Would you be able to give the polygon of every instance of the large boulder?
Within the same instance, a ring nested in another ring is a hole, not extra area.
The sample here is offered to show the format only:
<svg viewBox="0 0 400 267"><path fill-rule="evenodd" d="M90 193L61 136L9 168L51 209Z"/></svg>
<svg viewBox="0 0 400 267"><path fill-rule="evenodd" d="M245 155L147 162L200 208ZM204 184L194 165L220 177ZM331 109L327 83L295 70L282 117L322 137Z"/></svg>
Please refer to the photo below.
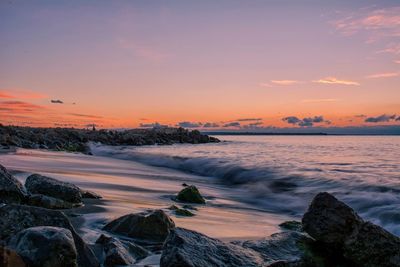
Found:
<svg viewBox="0 0 400 267"><path fill-rule="evenodd" d="M219 240L211 238L197 232L180 228L175 228L170 234L164 244L160 262L160 267L203 267L207 266L220 267L240 267L244 266L249 267L253 267L268 266L260 255L254 251L234 244L225 243Z"/></svg>
<svg viewBox="0 0 400 267"><path fill-rule="evenodd" d="M4 166L0 165L0 203L21 203L25 200L26 194L23 188L23 185L15 178L10 174Z"/></svg>
<svg viewBox="0 0 400 267"><path fill-rule="evenodd" d="M78 253L77 262L78 260L78 266L93 267L98 267L99 264L92 251L77 233L66 216L60 211L46 209L37 207L13 204L9 204L0 207L0 239L6 242L19 232L27 228L38 226L51 226L64 228L70 230L71 233L74 240L75 246Z"/></svg>
<svg viewBox="0 0 400 267"><path fill-rule="evenodd" d="M8 245L18 253L30 267L77 267L77 253L71 231L64 228L45 226L39 226L37 227L32 227L21 231L12 237Z"/></svg>
<svg viewBox="0 0 400 267"><path fill-rule="evenodd" d="M2 245L0 245L0 266L5 267L25 267L27 266L19 254L15 251Z"/></svg>
<svg viewBox="0 0 400 267"><path fill-rule="evenodd" d="M82 198L81 191L78 187L73 184L59 181L55 179L37 174L32 174L26 179L25 186L29 193L34 194L41 194L56 198L58 198L71 203L78 204L82 203Z"/></svg>
<svg viewBox="0 0 400 267"><path fill-rule="evenodd" d="M328 193L319 193L313 200L308 210L304 215L302 221L304 230L318 242L320 246L342 255L348 260L352 262L354 266L376 267L374 266L389 267L400 266L400 238L388 232L382 228L369 222L365 222L356 214L354 210Z"/></svg>
<svg viewBox="0 0 400 267"><path fill-rule="evenodd" d="M148 211L135 214L128 214L116 219L105 225L103 229L120 235L124 235L133 238L137 238L146 240L152 242L163 242L166 238L175 225L171 218L162 210L155 210L151 211Z"/></svg>
<svg viewBox="0 0 400 267"><path fill-rule="evenodd" d="M34 194L27 197L27 204L34 206L36 206L51 209L69 209L74 207L74 204L71 203L60 199L40 194Z"/></svg>
<svg viewBox="0 0 400 267"><path fill-rule="evenodd" d="M196 186L192 185L184 188L179 192L176 198L179 201L191 203L205 204L205 200L200 193Z"/></svg>

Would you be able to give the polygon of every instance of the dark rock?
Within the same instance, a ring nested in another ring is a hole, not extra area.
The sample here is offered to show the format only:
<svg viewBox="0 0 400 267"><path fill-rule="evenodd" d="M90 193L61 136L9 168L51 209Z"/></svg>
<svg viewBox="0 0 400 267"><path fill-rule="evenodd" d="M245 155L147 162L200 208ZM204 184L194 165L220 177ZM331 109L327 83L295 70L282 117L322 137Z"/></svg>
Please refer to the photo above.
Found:
<svg viewBox="0 0 400 267"><path fill-rule="evenodd" d="M27 262L29 266L36 267L77 267L77 253L71 231L67 229L63 228L47 226L40 226L38 227L32 227L21 231L12 237L8 245L13 249Z"/></svg>
<svg viewBox="0 0 400 267"><path fill-rule="evenodd" d="M27 202L29 205L41 207L51 209L69 209L74 207L75 206L71 203L63 200L40 194L34 194L29 196Z"/></svg>
<svg viewBox="0 0 400 267"><path fill-rule="evenodd" d="M220 267L243 267L241 266L252 267L267 266L262 258L255 252L249 249L246 249L234 244L224 243L222 241L208 237L197 232L180 228L175 228L169 235L164 244L160 262L160 267L203 267L207 266Z"/></svg>
<svg viewBox="0 0 400 267"><path fill-rule="evenodd" d="M176 215L181 216L190 217L196 215L194 214L188 210L179 208L174 211Z"/></svg>
<svg viewBox="0 0 400 267"><path fill-rule="evenodd" d="M66 216L61 211L51 210L37 207L11 204L0 206L0 240L8 240L19 232L27 228L38 226L50 226L66 228L71 231L78 254L78 266L91 267L97 267L99 264L92 251L85 243L79 235L78 235Z"/></svg>
<svg viewBox="0 0 400 267"><path fill-rule="evenodd" d="M286 221L278 225L280 226L280 227L287 230L298 231L302 231L302 223L298 221Z"/></svg>
<svg viewBox="0 0 400 267"><path fill-rule="evenodd" d="M332 251L337 254L342 255L349 261L353 263L351 266L364 266L369 267L378 266L389 267L400 266L400 238L388 232L382 228L369 222L364 222L351 208L328 193L319 193L313 200L308 210L304 215L303 220L303 229L314 238L316 239L318 243L328 251Z"/></svg>
<svg viewBox="0 0 400 267"><path fill-rule="evenodd" d="M362 222L362 219L348 206L342 202L339 201L333 196L326 192L320 193L315 196L307 211L302 218L303 230L317 240L335 247L342 247L345 241L359 226Z"/></svg>
<svg viewBox="0 0 400 267"><path fill-rule="evenodd" d="M26 179L25 186L30 193L35 194L41 194L64 200L71 203L78 204L82 203L82 197L80 189L76 186L70 183L58 181L58 180L37 174L33 174Z"/></svg>
<svg viewBox="0 0 400 267"><path fill-rule="evenodd" d="M182 183L183 188L184 187L187 187L189 185L185 183Z"/></svg>
<svg viewBox="0 0 400 267"><path fill-rule="evenodd" d="M6 168L1 165L0 166L0 203L21 203L25 200L26 194L21 183L8 172Z"/></svg>
<svg viewBox="0 0 400 267"><path fill-rule="evenodd" d="M17 252L9 248L0 245L0 266L5 267L26 267L26 265L22 258L21 257Z"/></svg>
<svg viewBox="0 0 400 267"><path fill-rule="evenodd" d="M104 264L105 266L110 267L121 265L128 265L132 264L136 261L135 260L129 253L123 245L123 244L116 239L108 236L103 235L102 234L96 242L97 244L101 244L103 247L105 255Z"/></svg>
<svg viewBox="0 0 400 267"><path fill-rule="evenodd" d="M133 214L129 214L116 219L107 224L103 229L114 233L127 236L133 238L137 238L146 240L154 242L163 242L168 235L171 229L173 229L175 226L174 222L166 215L164 211L160 210L156 210Z"/></svg>
<svg viewBox="0 0 400 267"><path fill-rule="evenodd" d="M168 209L174 211L179 209L179 207L175 205L172 205L168 207Z"/></svg>
<svg viewBox="0 0 400 267"><path fill-rule="evenodd" d="M204 204L205 202L204 198L202 196L197 188L193 185L186 187L179 192L176 198L177 198L177 200L184 202L195 203Z"/></svg>
<svg viewBox="0 0 400 267"><path fill-rule="evenodd" d="M94 192L86 190L81 190L81 192L82 198L95 199L101 199L102 197L102 196Z"/></svg>
<svg viewBox="0 0 400 267"><path fill-rule="evenodd" d="M182 208L186 209L195 210L199 210L197 208L191 205L183 205Z"/></svg>

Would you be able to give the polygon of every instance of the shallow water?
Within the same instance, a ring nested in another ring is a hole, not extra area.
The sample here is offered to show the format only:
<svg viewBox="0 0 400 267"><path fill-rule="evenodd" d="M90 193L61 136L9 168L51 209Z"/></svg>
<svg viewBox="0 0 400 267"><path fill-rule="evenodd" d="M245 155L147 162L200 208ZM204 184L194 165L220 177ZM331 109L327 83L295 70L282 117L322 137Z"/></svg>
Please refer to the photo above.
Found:
<svg viewBox="0 0 400 267"><path fill-rule="evenodd" d="M165 167L208 178L204 186L223 188L214 196L225 201L222 205L234 205L248 210L252 208L264 211L266 217L274 215L287 216L294 219L300 219L314 195L322 191L330 192L354 208L363 217L386 228L393 233L400 235L400 136L216 136L225 142L213 144L134 147L108 147L92 145L94 154L140 162L150 165Z"/></svg>

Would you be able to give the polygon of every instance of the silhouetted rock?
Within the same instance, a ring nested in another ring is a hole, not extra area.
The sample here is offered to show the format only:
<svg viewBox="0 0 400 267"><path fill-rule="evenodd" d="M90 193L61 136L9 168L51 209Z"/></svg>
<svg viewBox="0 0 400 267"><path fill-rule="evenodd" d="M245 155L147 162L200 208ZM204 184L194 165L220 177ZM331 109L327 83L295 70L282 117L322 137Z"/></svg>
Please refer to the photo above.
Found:
<svg viewBox="0 0 400 267"><path fill-rule="evenodd" d="M251 250L243 248L237 245L226 243L216 239L211 238L197 232L180 228L175 228L170 234L164 244L163 250L160 262L160 267L203 267L207 266L222 267L243 267L241 266L252 267L267 266L259 254Z"/></svg>
<svg viewBox="0 0 400 267"><path fill-rule="evenodd" d="M78 265L86 267L97 267L99 264L92 251L84 242L80 236L78 235L66 216L60 211L46 209L37 207L12 204L7 204L9 205L0 206L0 240L8 241L13 236L24 229L37 226L51 226L64 228L70 230L72 234L77 252L78 252Z"/></svg>
<svg viewBox="0 0 400 267"><path fill-rule="evenodd" d="M389 267L400 266L400 238L388 232L382 228L369 222L364 222L351 208L328 193L319 193L313 200L308 210L304 215L303 220L303 229L320 243L320 247L325 246L326 250L342 255L348 260L353 262L353 266L362 266L371 267L376 266Z"/></svg>
<svg viewBox="0 0 400 267"><path fill-rule="evenodd" d="M193 185L183 188L180 192L179 192L176 198L178 200L184 202L195 203L202 204L206 203L204 199L197 188Z"/></svg>
<svg viewBox="0 0 400 267"><path fill-rule="evenodd" d="M21 203L25 200L26 194L21 183L8 172L6 168L1 165L0 166L0 203Z"/></svg>
<svg viewBox="0 0 400 267"><path fill-rule="evenodd" d="M22 258L21 257L17 252L9 248L5 247L2 245L0 245L0 266L5 267L26 267L26 265Z"/></svg>
<svg viewBox="0 0 400 267"><path fill-rule="evenodd" d="M34 206L36 206L51 209L69 209L74 207L75 206L71 203L63 200L40 194L34 194L27 197L27 204Z"/></svg>
<svg viewBox="0 0 400 267"><path fill-rule="evenodd" d="M86 190L81 189L81 192L82 198L95 199L101 199L102 197L102 196L92 191Z"/></svg>
<svg viewBox="0 0 400 267"><path fill-rule="evenodd" d="M48 177L37 174L32 174L26 179L25 186L29 193L34 194L41 194L52 197L56 198L61 199L74 204L78 204L82 203L82 197L80 189L76 186L70 183L60 181L53 178Z"/></svg>
<svg viewBox="0 0 400 267"><path fill-rule="evenodd" d="M131 214L125 215L112 221L106 225L103 229L117 234L124 235L129 237L142 239L154 242L163 242L168 235L171 229L175 227L174 223L163 210L155 210L153 211L148 211L135 214Z"/></svg>
<svg viewBox="0 0 400 267"><path fill-rule="evenodd" d="M180 208L179 208L175 210L174 213L179 216L190 217L195 215L195 214L188 210Z"/></svg>
<svg viewBox="0 0 400 267"><path fill-rule="evenodd" d="M286 221L278 225L280 226L280 227L286 230L298 231L302 231L302 223L298 221Z"/></svg>
<svg viewBox="0 0 400 267"><path fill-rule="evenodd" d="M20 255L29 266L36 267L77 267L77 253L71 231L64 228L45 226L40 226L38 227L32 227L21 231L12 237L8 245Z"/></svg>

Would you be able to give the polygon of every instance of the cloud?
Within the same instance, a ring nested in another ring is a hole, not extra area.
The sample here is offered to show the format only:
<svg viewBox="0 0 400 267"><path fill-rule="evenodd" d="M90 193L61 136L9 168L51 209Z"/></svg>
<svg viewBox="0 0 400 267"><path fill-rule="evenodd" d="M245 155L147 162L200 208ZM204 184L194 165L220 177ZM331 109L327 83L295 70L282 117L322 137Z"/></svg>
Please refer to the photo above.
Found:
<svg viewBox="0 0 400 267"><path fill-rule="evenodd" d="M19 99L38 99L47 98L47 95L31 91L27 90L15 89L0 89L0 98Z"/></svg>
<svg viewBox="0 0 400 267"><path fill-rule="evenodd" d="M396 72L389 72L387 73L379 73L366 76L367 80L368 79L385 78L396 77L400 75L400 73Z"/></svg>
<svg viewBox="0 0 400 267"><path fill-rule="evenodd" d="M226 128L231 127L239 127L242 125L238 122L231 122L229 123L225 124L222 126Z"/></svg>
<svg viewBox="0 0 400 267"><path fill-rule="evenodd" d="M396 121L400 121L400 117L399 115L396 119Z"/></svg>
<svg viewBox="0 0 400 267"><path fill-rule="evenodd" d="M327 77L322 79L311 81L315 83L329 84L333 84L350 85L354 85L356 86L361 85L358 82L346 80L342 80L338 79L335 77Z"/></svg>
<svg viewBox="0 0 400 267"><path fill-rule="evenodd" d="M382 114L382 115L375 117L369 117L365 119L365 122L371 123L388 122L396 119L396 115L390 115Z"/></svg>
<svg viewBox="0 0 400 267"><path fill-rule="evenodd" d="M168 127L168 125L164 125L157 122L153 123L144 124L146 123L140 123L139 127L140 126L142 128L155 128Z"/></svg>
<svg viewBox="0 0 400 267"><path fill-rule="evenodd" d="M51 103L56 104L64 104L64 102L58 99L56 100L54 100L52 98Z"/></svg>
<svg viewBox="0 0 400 267"><path fill-rule="evenodd" d="M206 128L214 128L219 127L221 126L217 123L209 122L207 122L203 124L203 127Z"/></svg>
<svg viewBox="0 0 400 267"><path fill-rule="evenodd" d="M263 125L263 122L259 121L256 122L247 124L248 125L244 125L240 128L247 129L256 129L265 128L260 125Z"/></svg>
<svg viewBox="0 0 400 267"><path fill-rule="evenodd" d="M177 126L185 128L197 128L203 125L201 124L203 123L198 122L194 122L184 121L183 122L179 122L178 121Z"/></svg>
<svg viewBox="0 0 400 267"><path fill-rule="evenodd" d="M147 44L140 44L137 42L129 41L124 39L121 39L117 40L119 46L127 51L132 53L134 56L142 58L147 60L151 62L158 63L170 57L170 56L171 55L161 51L153 45Z"/></svg>
<svg viewBox="0 0 400 267"><path fill-rule="evenodd" d="M271 80L270 82L274 84L281 85L292 85L297 84L302 82L295 80Z"/></svg>
<svg viewBox="0 0 400 267"><path fill-rule="evenodd" d="M316 103L331 102L336 102L340 100L338 99L304 99L300 102L305 103Z"/></svg>
<svg viewBox="0 0 400 267"><path fill-rule="evenodd" d="M302 119L297 118L299 117L294 116L291 116L287 117L281 119L284 121L285 121L290 124L297 125L301 127L311 127L316 123L324 123L328 124L332 123L328 120L325 120L323 116L306 117Z"/></svg>
<svg viewBox="0 0 400 267"><path fill-rule="evenodd" d="M240 119L235 120L241 122L254 121L260 121L263 119L261 118L244 118Z"/></svg>
<svg viewBox="0 0 400 267"><path fill-rule="evenodd" d="M362 114L357 114L359 115L355 115L354 117L359 118L363 118L368 117L366 115Z"/></svg>
<svg viewBox="0 0 400 267"><path fill-rule="evenodd" d="M35 111L46 109L45 107L26 102L20 101L1 101L0 104L0 111L4 112L15 113L29 113Z"/></svg>
<svg viewBox="0 0 400 267"><path fill-rule="evenodd" d="M83 114L75 113L67 113L70 115L78 117L82 117L92 119L99 119L103 118L102 116L92 115Z"/></svg>

